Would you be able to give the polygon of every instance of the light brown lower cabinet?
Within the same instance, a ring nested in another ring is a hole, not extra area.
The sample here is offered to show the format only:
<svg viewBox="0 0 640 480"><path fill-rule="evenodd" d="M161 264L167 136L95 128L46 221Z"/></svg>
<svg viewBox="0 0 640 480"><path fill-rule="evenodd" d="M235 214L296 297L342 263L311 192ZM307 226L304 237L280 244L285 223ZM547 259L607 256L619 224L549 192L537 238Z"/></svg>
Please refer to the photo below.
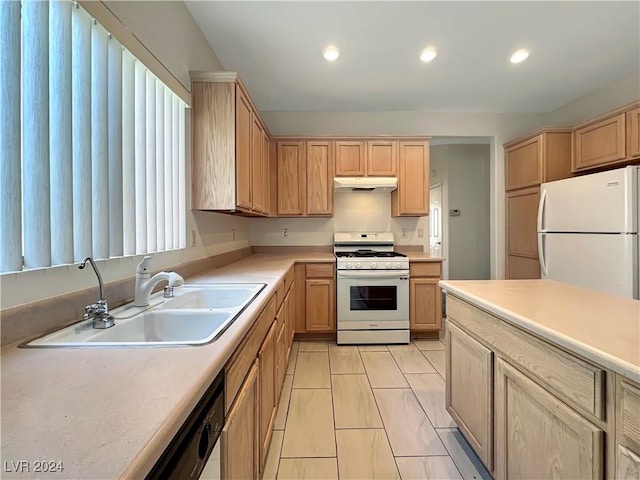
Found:
<svg viewBox="0 0 640 480"><path fill-rule="evenodd" d="M295 282L291 286L289 291L285 298L285 307L287 311L286 316L286 330L287 352L288 350L287 359L288 359L295 334L296 316L296 300L297 288Z"/></svg>
<svg viewBox="0 0 640 480"><path fill-rule="evenodd" d="M269 331L259 352L258 358L260 395L259 408L260 434L259 438L260 442L260 465L261 469L265 462L271 437L273 422L275 418L276 410L276 328L278 323L274 322Z"/></svg>
<svg viewBox="0 0 640 480"><path fill-rule="evenodd" d="M603 478L604 458L603 440L604 431L591 423L506 362L497 358L495 372L495 395L496 455L495 478L555 478L596 479Z"/></svg>
<svg viewBox="0 0 640 480"><path fill-rule="evenodd" d="M446 408L471 446L488 469L492 471L493 463L493 387L492 382L493 360L493 353L479 342L452 324L448 324L447 332L446 369L447 373L446 392Z"/></svg>
<svg viewBox="0 0 640 480"><path fill-rule="evenodd" d="M438 283L441 277L442 267L441 262L410 262L410 269L409 292L409 309L410 329L412 333L435 331L439 331L442 326L442 293Z"/></svg>
<svg viewBox="0 0 640 480"><path fill-rule="evenodd" d="M221 471L223 479L258 479L259 472L258 439L258 400L259 396L258 385L258 365L256 360L250 369L236 399L233 407L229 412L221 436Z"/></svg>

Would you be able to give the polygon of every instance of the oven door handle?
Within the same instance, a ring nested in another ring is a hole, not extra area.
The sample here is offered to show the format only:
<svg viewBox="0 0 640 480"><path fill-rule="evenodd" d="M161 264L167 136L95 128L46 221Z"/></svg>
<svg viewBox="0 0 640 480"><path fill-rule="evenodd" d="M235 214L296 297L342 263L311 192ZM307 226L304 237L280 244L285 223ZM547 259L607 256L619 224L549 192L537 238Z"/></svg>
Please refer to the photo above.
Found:
<svg viewBox="0 0 640 480"><path fill-rule="evenodd" d="M408 279L409 275L409 270L397 270L393 271L337 271L337 278L352 278L363 279L368 278L385 279Z"/></svg>

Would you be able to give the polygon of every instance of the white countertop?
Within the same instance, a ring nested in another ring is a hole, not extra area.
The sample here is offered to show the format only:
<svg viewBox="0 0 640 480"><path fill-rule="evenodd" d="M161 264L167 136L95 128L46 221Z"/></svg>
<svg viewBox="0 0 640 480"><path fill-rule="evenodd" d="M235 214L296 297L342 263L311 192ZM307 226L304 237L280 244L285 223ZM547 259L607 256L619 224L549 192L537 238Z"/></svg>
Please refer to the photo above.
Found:
<svg viewBox="0 0 640 480"><path fill-rule="evenodd" d="M92 349L64 348L24 349L11 345L2 349L2 399L1 408L2 446L0 463L3 467L2 478L45 478L86 479L143 478L150 470L208 387L235 350L267 302L288 269L295 261L314 262L335 262L334 254L314 253L287 255L259 254L187 280L190 284L198 281L267 283L266 287L219 339L210 344L196 347ZM55 473L37 473L33 471L34 462L40 460L62 462L65 470ZM31 461L31 471L20 474L4 472L4 462Z"/></svg>
<svg viewBox="0 0 640 480"><path fill-rule="evenodd" d="M640 383L640 301L621 297L549 280L489 280L485 281L440 281L440 285L444 290L497 316L600 365Z"/></svg>

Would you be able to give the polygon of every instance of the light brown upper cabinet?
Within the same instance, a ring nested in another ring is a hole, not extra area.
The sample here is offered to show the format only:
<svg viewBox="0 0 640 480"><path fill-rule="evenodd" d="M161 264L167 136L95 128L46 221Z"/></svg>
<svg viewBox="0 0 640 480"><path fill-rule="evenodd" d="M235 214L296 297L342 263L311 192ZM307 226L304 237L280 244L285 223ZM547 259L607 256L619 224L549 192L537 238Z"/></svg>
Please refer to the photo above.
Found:
<svg viewBox="0 0 640 480"><path fill-rule="evenodd" d="M627 145L627 157L629 158L640 157L640 105L626 113Z"/></svg>
<svg viewBox="0 0 640 480"><path fill-rule="evenodd" d="M259 215L267 214L269 186L269 177L262 174L268 166L264 164L268 157L263 145L264 135L268 133L246 89L236 74L227 72L192 72L192 111L193 149L192 172L192 208L199 210L212 210Z"/></svg>
<svg viewBox="0 0 640 480"><path fill-rule="evenodd" d="M334 142L324 140L294 141L281 140L277 142L278 204L278 216L331 216L333 212L333 181L335 165L335 157Z"/></svg>
<svg viewBox="0 0 640 480"><path fill-rule="evenodd" d="M429 171L430 167L429 156L429 141L403 141L398 143L399 154L398 161L398 188L391 195L392 216L424 216L429 214Z"/></svg>
<svg viewBox="0 0 640 480"><path fill-rule="evenodd" d="M397 176L398 141L386 140L335 140L335 147L336 165L335 172L335 176L353 176L357 177L366 176Z"/></svg>
<svg viewBox="0 0 640 480"><path fill-rule="evenodd" d="M640 156L640 106L637 102L617 109L578 125L573 130L573 143L572 170L575 172L598 168L606 168L637 161Z"/></svg>
<svg viewBox="0 0 640 480"><path fill-rule="evenodd" d="M251 183L252 209L259 213L266 213L267 210L266 205L267 195L265 179L265 171L264 166L267 161L264 150L264 131L257 117L252 115L251 134L251 156L252 160Z"/></svg>
<svg viewBox="0 0 640 480"><path fill-rule="evenodd" d="M307 215L332 215L333 211L333 179L335 166L334 165L334 146L333 142L325 141L306 141L306 157L307 161L306 169L307 173L306 184L307 195L305 211Z"/></svg>
<svg viewBox="0 0 640 480"><path fill-rule="evenodd" d="M544 182L552 181L569 177L571 173L571 129L545 129L527 137L515 140L504 145L505 151L505 187L507 191L539 185Z"/></svg>
<svg viewBox="0 0 640 480"><path fill-rule="evenodd" d="M306 173L305 142L299 141L277 141L277 173L278 177L277 188L278 193L277 198L277 212L279 216L290 216L303 215L305 210L304 206L306 193Z"/></svg>
<svg viewBox="0 0 640 480"><path fill-rule="evenodd" d="M365 176L365 142L361 141L344 141L340 140L335 142L335 175L351 177L356 176Z"/></svg>
<svg viewBox="0 0 640 480"><path fill-rule="evenodd" d="M397 152L398 142L394 141L375 140L375 141L367 141L366 172L367 176L390 176L392 177L397 175Z"/></svg>

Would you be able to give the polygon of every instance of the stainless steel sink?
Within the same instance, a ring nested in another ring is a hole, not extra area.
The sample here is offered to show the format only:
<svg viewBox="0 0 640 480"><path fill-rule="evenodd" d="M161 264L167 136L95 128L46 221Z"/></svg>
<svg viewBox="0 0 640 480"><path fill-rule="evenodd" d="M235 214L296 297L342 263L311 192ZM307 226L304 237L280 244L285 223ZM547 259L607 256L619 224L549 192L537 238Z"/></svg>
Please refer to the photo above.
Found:
<svg viewBox="0 0 640 480"><path fill-rule="evenodd" d="M127 305L113 311L116 322L113 327L106 329L93 329L91 320L83 321L34 340L24 346L30 347L148 347L194 345L203 345L216 339L240 314L256 297L266 284L190 284L175 289L175 297L158 304L160 294L153 295L152 308L139 312Z"/></svg>

